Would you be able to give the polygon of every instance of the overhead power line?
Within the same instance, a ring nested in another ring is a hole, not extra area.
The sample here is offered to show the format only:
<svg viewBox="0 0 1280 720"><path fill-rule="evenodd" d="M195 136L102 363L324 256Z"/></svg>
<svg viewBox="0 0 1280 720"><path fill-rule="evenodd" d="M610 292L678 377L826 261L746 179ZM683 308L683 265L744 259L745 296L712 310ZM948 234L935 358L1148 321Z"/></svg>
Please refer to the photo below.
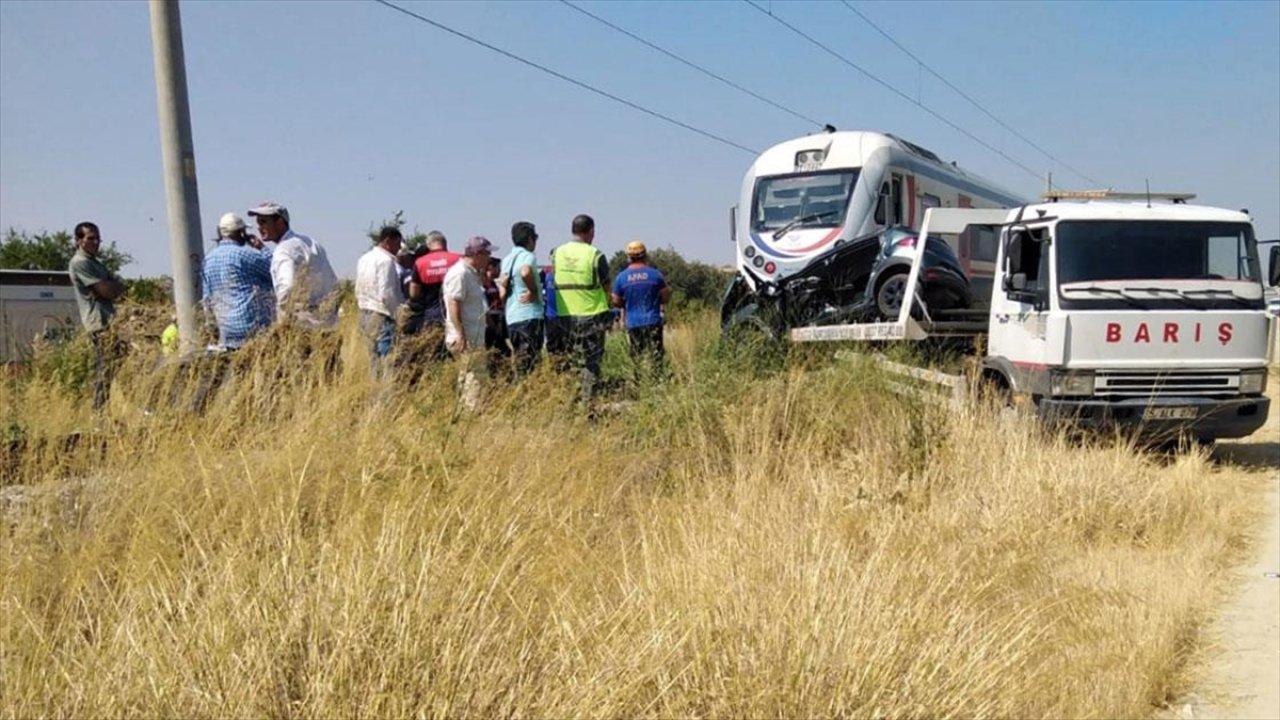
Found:
<svg viewBox="0 0 1280 720"><path fill-rule="evenodd" d="M758 151L706 130L702 129L609 92L498 47L480 39L407 9L387 0L372 0L377 3L505 57L548 74L563 81L675 126L685 129L709 139L756 156Z"/></svg>
<svg viewBox="0 0 1280 720"><path fill-rule="evenodd" d="M921 67L963 98L980 111L1003 128L1049 159L1081 178L1097 186L1102 186L1102 183L1078 170L1046 150L1038 144L1002 120L976 100L918 57L910 50L854 6L847 0L841 0L842 4L903 52Z"/></svg>
<svg viewBox="0 0 1280 720"><path fill-rule="evenodd" d="M940 113L900 90L896 87L872 73L825 44L757 4L754 0L742 0L752 7L810 43L819 48L891 92L921 109L938 120L1009 162L1033 177L1043 180L1044 176L951 120Z"/></svg>
<svg viewBox="0 0 1280 720"><path fill-rule="evenodd" d="M581 14L622 34L666 56L751 97L802 120L822 128L824 123L759 94L702 66L656 44L634 33L567 0L559 0L565 5Z"/></svg>

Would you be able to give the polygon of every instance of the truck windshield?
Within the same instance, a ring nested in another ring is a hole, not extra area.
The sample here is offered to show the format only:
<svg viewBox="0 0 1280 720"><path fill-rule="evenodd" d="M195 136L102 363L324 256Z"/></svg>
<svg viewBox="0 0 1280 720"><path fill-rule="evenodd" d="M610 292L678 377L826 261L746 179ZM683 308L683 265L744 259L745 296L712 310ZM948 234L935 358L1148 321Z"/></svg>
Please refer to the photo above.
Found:
<svg viewBox="0 0 1280 720"><path fill-rule="evenodd" d="M1255 240L1250 225L1241 223L1163 221L1063 221L1058 224L1056 233L1057 273L1059 287L1074 283L1102 281L1190 280L1243 281L1258 283L1260 275Z"/></svg>
<svg viewBox="0 0 1280 720"><path fill-rule="evenodd" d="M756 184L752 226L754 231L777 230L794 223L793 227L835 227L843 224L850 197L858 176L857 168L837 171L779 176L761 178Z"/></svg>

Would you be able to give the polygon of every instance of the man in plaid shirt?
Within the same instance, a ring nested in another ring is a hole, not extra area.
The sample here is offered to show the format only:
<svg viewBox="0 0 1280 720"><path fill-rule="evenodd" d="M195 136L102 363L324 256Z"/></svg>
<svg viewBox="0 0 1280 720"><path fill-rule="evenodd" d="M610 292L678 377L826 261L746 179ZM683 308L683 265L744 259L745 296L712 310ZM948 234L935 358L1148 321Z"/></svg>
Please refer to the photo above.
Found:
<svg viewBox="0 0 1280 720"><path fill-rule="evenodd" d="M202 270L203 302L216 321L219 332L219 345L227 349L236 349L245 343L257 330L269 326L274 319L275 299L272 285L269 253L249 246L244 221L233 213L226 213L219 222L219 243L204 258Z"/></svg>

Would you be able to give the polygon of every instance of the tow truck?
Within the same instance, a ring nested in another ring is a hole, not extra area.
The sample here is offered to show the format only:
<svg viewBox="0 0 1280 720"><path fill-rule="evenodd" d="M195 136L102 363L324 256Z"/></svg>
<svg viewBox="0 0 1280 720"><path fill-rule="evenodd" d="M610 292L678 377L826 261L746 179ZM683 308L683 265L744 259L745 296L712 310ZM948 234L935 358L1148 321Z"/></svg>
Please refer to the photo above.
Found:
<svg viewBox="0 0 1280 720"><path fill-rule="evenodd" d="M1251 219L1246 212L1187 204L1192 194L1119 193L1108 191L1048 191L1040 202L1009 209L928 208L918 235L953 238L982 227L999 237L989 303L965 317L934 318L919 292L921 264L918 256L912 264L899 314L892 321L816 324L789 329L792 342L925 341L938 338L966 337L975 340L977 382L1032 408L1043 421L1087 428L1128 430L1149 437L1177 435L1207 441L1248 436L1265 423L1271 402L1266 396L1268 323L1262 269ZM958 388L964 384L960 376L904 367L904 374ZM1266 285L1280 285L1280 246L1271 246Z"/></svg>

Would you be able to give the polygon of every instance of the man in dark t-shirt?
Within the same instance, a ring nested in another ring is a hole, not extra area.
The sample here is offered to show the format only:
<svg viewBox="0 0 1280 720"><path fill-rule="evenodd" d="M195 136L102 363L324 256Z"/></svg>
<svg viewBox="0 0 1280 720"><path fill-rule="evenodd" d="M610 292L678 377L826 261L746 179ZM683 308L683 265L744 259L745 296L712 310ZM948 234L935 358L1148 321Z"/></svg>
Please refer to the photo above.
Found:
<svg viewBox="0 0 1280 720"><path fill-rule="evenodd" d="M647 361L657 366L662 363L664 356L663 333L663 305L669 300L670 290L661 272L648 263L647 249L642 242L634 241L625 246L629 264L614 280L611 300L613 305L623 309L632 358L638 364Z"/></svg>

